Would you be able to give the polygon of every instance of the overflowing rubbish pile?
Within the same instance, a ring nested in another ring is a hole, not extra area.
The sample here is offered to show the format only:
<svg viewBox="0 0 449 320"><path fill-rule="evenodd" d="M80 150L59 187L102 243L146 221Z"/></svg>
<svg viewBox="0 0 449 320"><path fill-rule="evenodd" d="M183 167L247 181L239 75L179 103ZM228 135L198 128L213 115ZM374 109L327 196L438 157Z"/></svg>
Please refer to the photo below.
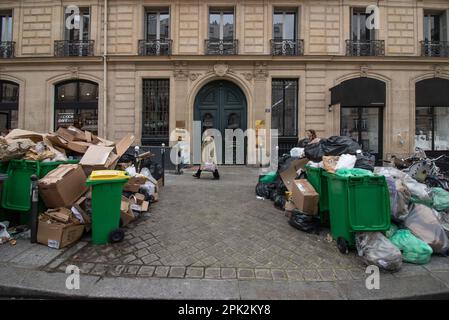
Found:
<svg viewBox="0 0 449 320"><path fill-rule="evenodd" d="M260 177L256 187L256 195L260 198L273 200L275 208L287 211L290 225L304 232L319 233L320 228L330 226L331 235L341 253L348 253L351 248L355 248L358 254L367 265L375 265L389 271L398 271L404 262L418 264L429 263L432 254L449 256L449 193L445 179L440 176L431 175L423 176L422 164L414 162L399 168L395 167L396 161L387 167L376 166L375 156L361 151L361 146L351 138L335 136L310 143L302 139L289 155L284 155L279 161L278 170ZM428 159L421 158L417 160L428 164ZM439 168L432 167L437 173Z"/></svg>
<svg viewBox="0 0 449 320"><path fill-rule="evenodd" d="M18 129L12 130L6 137L0 137L0 174L2 174L0 224L0 243L11 242L21 237L30 238L31 214L33 198L31 177L36 175L38 196L37 242L58 249L70 245L77 241L86 233L92 232L92 237L112 219L111 226L117 224L117 230L149 212L151 203L157 202L163 183L161 166L150 159L155 156L149 152L140 153L138 148L130 148L136 139L131 133L116 143L99 137L88 131L83 131L73 127L59 129L54 133L44 134ZM115 237L108 238L108 242L121 241L116 232ZM117 221L112 212L117 209Z"/></svg>

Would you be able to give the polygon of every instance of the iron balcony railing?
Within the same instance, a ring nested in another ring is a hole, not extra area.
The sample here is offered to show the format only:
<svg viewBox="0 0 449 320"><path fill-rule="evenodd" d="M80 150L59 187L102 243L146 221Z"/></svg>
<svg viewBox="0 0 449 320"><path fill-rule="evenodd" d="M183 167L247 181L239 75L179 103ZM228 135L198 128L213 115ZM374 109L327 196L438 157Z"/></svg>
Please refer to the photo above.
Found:
<svg viewBox="0 0 449 320"><path fill-rule="evenodd" d="M1 41L0 44L0 58L14 58L15 54L15 42L11 41Z"/></svg>
<svg viewBox="0 0 449 320"><path fill-rule="evenodd" d="M384 40L374 40L362 41L346 40L346 56L385 56L385 47Z"/></svg>
<svg viewBox="0 0 449 320"><path fill-rule="evenodd" d="M288 40L272 39L271 41L270 39L271 47L271 51L273 56L296 56L303 55L304 53L304 44L303 40L299 39L293 40Z"/></svg>
<svg viewBox="0 0 449 320"><path fill-rule="evenodd" d="M205 40L205 44L206 54L209 55L237 55L238 53L238 40L217 40L207 39L209 40Z"/></svg>
<svg viewBox="0 0 449 320"><path fill-rule="evenodd" d="M449 57L449 41L422 41L420 42L421 46L421 54L422 56L435 57Z"/></svg>
<svg viewBox="0 0 449 320"><path fill-rule="evenodd" d="M144 56L161 56L165 55L165 56L173 54L172 53L172 40L168 39L161 39L159 40L139 40L139 55Z"/></svg>
<svg viewBox="0 0 449 320"><path fill-rule="evenodd" d="M55 53L54 53L56 57L89 56L94 56L94 40L79 40L75 41L71 40L59 40L55 42Z"/></svg>

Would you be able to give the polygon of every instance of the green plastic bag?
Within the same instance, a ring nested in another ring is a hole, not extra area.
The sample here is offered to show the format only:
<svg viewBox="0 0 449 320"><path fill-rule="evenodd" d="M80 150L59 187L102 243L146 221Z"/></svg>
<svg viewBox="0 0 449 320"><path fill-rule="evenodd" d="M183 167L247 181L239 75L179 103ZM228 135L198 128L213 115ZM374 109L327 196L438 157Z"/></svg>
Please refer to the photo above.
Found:
<svg viewBox="0 0 449 320"><path fill-rule="evenodd" d="M276 171L273 171L268 173L259 179L259 182L268 183L274 183L276 180L278 176Z"/></svg>
<svg viewBox="0 0 449 320"><path fill-rule="evenodd" d="M441 188L432 188L433 202L433 207L438 211L443 211L449 208L449 192Z"/></svg>
<svg viewBox="0 0 449 320"><path fill-rule="evenodd" d="M336 175L344 177L359 177L372 176L374 175L371 171L363 169L358 168L354 168L352 169L339 169L336 171Z"/></svg>
<svg viewBox="0 0 449 320"><path fill-rule="evenodd" d="M428 244L414 236L408 229L402 229L396 231L390 239L393 244L401 250L403 258L403 261L416 264L425 264L430 261L433 250Z"/></svg>

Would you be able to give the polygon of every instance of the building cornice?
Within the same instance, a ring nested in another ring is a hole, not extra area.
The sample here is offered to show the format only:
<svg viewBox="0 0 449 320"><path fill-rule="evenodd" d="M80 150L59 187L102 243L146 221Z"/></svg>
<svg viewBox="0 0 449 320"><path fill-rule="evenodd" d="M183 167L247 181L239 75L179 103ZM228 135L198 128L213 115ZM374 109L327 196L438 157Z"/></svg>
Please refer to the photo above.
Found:
<svg viewBox="0 0 449 320"><path fill-rule="evenodd" d="M357 57L341 56L319 55L291 56L252 55L219 56L203 55L182 55L160 56L117 55L112 55L107 58L109 62L122 63L147 63L192 62L255 62L292 63L296 62L301 63L330 63L334 62L343 63L354 63L358 64L367 63L384 63L413 64L449 64L449 58L410 56L393 56L371 57ZM98 56L92 57L68 57L64 58L46 57L21 57L10 59L0 59L0 65L7 65L50 64L95 64L103 62L103 57Z"/></svg>

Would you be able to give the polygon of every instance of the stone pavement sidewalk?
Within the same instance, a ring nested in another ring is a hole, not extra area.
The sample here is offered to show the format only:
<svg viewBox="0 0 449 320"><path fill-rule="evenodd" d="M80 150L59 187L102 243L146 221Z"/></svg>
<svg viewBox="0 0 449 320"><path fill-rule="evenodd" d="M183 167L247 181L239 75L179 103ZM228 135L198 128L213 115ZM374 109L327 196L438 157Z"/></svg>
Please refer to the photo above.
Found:
<svg viewBox="0 0 449 320"><path fill-rule="evenodd" d="M319 235L302 233L288 225L286 216L267 200L257 200L254 191L258 173L257 169L245 167L220 167L221 180L214 182L206 172L200 180L194 180L189 171L180 176L168 175L159 202L151 208L151 214L133 223L127 228L125 241L115 245L97 246L90 245L87 238L67 250L56 250L22 241L13 247L7 244L0 247L0 294L73 295L87 297L104 297L170 299L375 299L427 296L449 297L449 258L433 256L431 263L424 266L405 264L400 272L392 273L381 272L380 290L367 290L365 284L366 276L365 267L354 251L347 255L339 254L335 244L325 240L329 230L322 230ZM79 266L81 274L81 289L73 291L65 289L66 268L69 264Z"/></svg>

